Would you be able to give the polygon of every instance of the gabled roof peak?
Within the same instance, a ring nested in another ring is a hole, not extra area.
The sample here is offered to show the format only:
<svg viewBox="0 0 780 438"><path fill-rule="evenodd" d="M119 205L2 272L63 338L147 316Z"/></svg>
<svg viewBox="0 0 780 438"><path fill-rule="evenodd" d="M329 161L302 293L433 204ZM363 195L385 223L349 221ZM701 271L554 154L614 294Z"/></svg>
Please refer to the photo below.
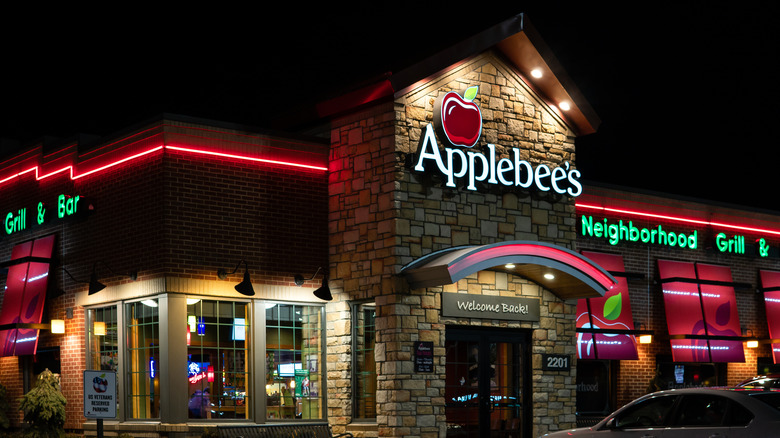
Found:
<svg viewBox="0 0 780 438"><path fill-rule="evenodd" d="M526 14L518 14L453 45L411 66L394 73L385 75L368 85L317 105L317 115L322 118L329 117L381 100L394 98L404 94L412 88L431 80L463 61L493 48L499 51L516 70L531 89L550 105L580 135L593 134L600 124L600 120L531 23ZM539 78L533 75L533 71L540 73Z"/></svg>

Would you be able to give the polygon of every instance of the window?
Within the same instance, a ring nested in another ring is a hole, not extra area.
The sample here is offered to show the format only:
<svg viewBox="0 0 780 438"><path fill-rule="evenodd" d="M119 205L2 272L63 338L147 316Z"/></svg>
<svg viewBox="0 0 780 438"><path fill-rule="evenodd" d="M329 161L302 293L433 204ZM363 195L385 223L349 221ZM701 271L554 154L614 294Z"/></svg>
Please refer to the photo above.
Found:
<svg viewBox="0 0 780 438"><path fill-rule="evenodd" d="M322 388L322 307L268 303L266 310L266 389L267 419L316 419L323 418Z"/></svg>
<svg viewBox="0 0 780 438"><path fill-rule="evenodd" d="M685 395L674 424L676 426L721 426L726 415L726 411L728 404L725 398L706 395Z"/></svg>
<svg viewBox="0 0 780 438"><path fill-rule="evenodd" d="M158 362L159 356L159 316L157 299L151 299L126 305L127 336L127 383L126 387L128 416L135 419L160 418L160 383Z"/></svg>
<svg viewBox="0 0 780 438"><path fill-rule="evenodd" d="M89 356L87 363L87 369L96 370L118 371L118 362L119 344L117 318L117 306L93 309L88 309L88 336L89 348L88 352Z"/></svg>
<svg viewBox="0 0 780 438"><path fill-rule="evenodd" d="M632 428L659 427L664 425L664 421L673 405L677 396L663 396L661 397L656 397L644 400L629 408L618 416L614 423L614 427L619 428Z"/></svg>
<svg viewBox="0 0 780 438"><path fill-rule="evenodd" d="M248 389L249 375L248 353L249 331L248 303L204 300L190 300L187 305L188 327L189 325L187 366L189 403L188 401L188 417L192 419L209 419L248 418L250 410Z"/></svg>
<svg viewBox="0 0 780 438"><path fill-rule="evenodd" d="M354 376L353 389L353 415L355 419L376 419L376 366L374 353L376 334L375 325L376 309L374 303L353 304L353 361Z"/></svg>

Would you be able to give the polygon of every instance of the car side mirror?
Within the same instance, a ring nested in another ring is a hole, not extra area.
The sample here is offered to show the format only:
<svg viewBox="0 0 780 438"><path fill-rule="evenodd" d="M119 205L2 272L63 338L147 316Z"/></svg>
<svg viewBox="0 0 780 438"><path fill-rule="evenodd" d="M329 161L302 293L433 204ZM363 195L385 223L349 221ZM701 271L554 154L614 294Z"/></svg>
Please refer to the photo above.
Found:
<svg viewBox="0 0 780 438"><path fill-rule="evenodd" d="M606 423L604 427L609 430L616 429L616 421L615 417L611 417Z"/></svg>

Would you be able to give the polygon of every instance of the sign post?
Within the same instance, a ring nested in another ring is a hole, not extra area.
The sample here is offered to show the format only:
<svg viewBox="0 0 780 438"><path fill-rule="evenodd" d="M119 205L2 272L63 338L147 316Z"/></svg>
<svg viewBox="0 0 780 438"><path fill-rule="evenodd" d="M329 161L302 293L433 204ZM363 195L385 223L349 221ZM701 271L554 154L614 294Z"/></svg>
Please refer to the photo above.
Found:
<svg viewBox="0 0 780 438"><path fill-rule="evenodd" d="M116 418L117 397L116 372L112 371L92 370L85 370L83 375L84 383L84 416L89 419L93 418L97 420L97 428L98 438L103 438L103 418Z"/></svg>

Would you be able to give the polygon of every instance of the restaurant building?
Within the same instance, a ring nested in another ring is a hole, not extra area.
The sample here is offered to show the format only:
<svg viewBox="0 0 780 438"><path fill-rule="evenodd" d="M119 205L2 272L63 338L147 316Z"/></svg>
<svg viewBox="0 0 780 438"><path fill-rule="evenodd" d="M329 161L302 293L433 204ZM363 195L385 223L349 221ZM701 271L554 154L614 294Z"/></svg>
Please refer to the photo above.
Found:
<svg viewBox="0 0 780 438"><path fill-rule="evenodd" d="M580 424L586 424L600 418L631 400L652 390L704 386L731 386L753 376L777 371L778 310L776 297L780 272L780 216L773 212L751 211L738 207L613 187L588 186L577 202L578 250L611 273L620 283L602 298L579 300L577 311L577 406ZM647 343L636 342L643 336Z"/></svg>
<svg viewBox="0 0 780 438"><path fill-rule="evenodd" d="M709 357L675 355L665 338L661 285L673 285L675 292L703 283L689 271L657 274L655 266L695 263L731 266L740 283L772 266L774 233L744 233L748 240L726 237L732 248L752 248L750 238L766 235L769 258L711 252L707 239L720 230L713 207L639 195L587 186L576 166L575 137L595 132L599 121L525 17L520 14L416 65L316 106L316 128L294 134L267 133L229 124L165 115L93 144L36 145L0 163L0 203L6 228L0 246L5 286L0 314L0 378L12 402L24 393L44 367L59 373L67 405L67 428L92 433L100 420L108 432L150 436L196 436L218 425L323 422L358 436L495 436L530 437L576 425L579 416L594 416L641 393L658 366L667 381L683 362L683 385L720 375L729 383L752 373L770 348L747 351L743 362L713 358L711 342L742 345L745 336L728 319L736 314L754 336L769 339L761 296L739 292L733 307L715 309L719 329L693 333L680 344L697 353L707 346ZM743 227L774 230L774 218L729 210ZM93 391L112 394L117 413L109 418L92 401ZM669 211L710 221L695 229L663 214ZM613 245L608 237L622 217L629 237ZM633 346L636 358L608 354L616 344ZM644 245L644 235L664 230L665 244ZM596 322L599 309L610 321L631 322L619 329ZM635 346L636 335L653 332L653 344ZM721 268L714 287L728 288ZM85 371L106 372L85 383ZM583 364L596 381L578 372ZM630 215L651 211L656 218Z"/></svg>

